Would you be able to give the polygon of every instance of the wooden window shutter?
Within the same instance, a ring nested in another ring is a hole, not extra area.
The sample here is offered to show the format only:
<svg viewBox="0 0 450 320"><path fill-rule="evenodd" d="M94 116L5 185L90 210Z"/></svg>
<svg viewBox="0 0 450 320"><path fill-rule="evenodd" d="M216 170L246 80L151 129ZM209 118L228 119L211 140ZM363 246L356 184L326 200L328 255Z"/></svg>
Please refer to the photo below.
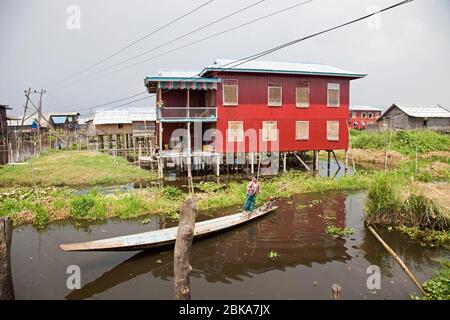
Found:
<svg viewBox="0 0 450 320"><path fill-rule="evenodd" d="M281 106L282 104L282 87L280 86L268 86L268 105L271 106Z"/></svg>
<svg viewBox="0 0 450 320"><path fill-rule="evenodd" d="M327 140L332 141L339 141L339 121L327 121Z"/></svg>
<svg viewBox="0 0 450 320"><path fill-rule="evenodd" d="M310 100L309 93L309 83L300 83L302 84L298 84L296 88L296 106L299 107L309 107L309 98Z"/></svg>
<svg viewBox="0 0 450 320"><path fill-rule="evenodd" d="M243 140L243 122L241 121L229 121L228 124L228 141L233 142L242 142Z"/></svg>
<svg viewBox="0 0 450 320"><path fill-rule="evenodd" d="M338 83L328 83L328 95L327 93L328 98L327 105L330 107L338 107L340 104L340 84Z"/></svg>
<svg viewBox="0 0 450 320"><path fill-rule="evenodd" d="M224 80L223 85L223 105L233 106L237 106L238 104L238 85L237 80Z"/></svg>
<svg viewBox="0 0 450 320"><path fill-rule="evenodd" d="M275 121L263 121L263 133L262 131L263 138L262 136L263 141L276 141L278 137L277 122Z"/></svg>
<svg viewBox="0 0 450 320"><path fill-rule="evenodd" d="M309 138L309 121L296 121L296 140L308 140Z"/></svg>

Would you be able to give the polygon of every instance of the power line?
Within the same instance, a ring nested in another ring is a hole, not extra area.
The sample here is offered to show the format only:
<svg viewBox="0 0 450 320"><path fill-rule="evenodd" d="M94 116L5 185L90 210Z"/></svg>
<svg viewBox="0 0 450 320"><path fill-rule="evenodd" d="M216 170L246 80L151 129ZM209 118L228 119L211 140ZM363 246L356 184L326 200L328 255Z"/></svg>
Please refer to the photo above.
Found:
<svg viewBox="0 0 450 320"><path fill-rule="evenodd" d="M234 61L235 62L241 62L229 68L234 68L245 63L256 59L287 47L309 39L338 29L355 23L369 18L377 14L390 10L399 6L404 5L415 0L405 0L390 6L384 8L378 11L352 20L334 27L329 28L324 30L301 38L299 38L272 48L256 54L249 56L245 58Z"/></svg>
<svg viewBox="0 0 450 320"><path fill-rule="evenodd" d="M369 18L375 15L395 8L406 4L415 0L405 0L384 8L378 11L349 21L341 24L337 26L326 29L307 36L290 41L264 51L236 60L230 62L220 66L219 68L225 70L232 70L236 67L245 63L256 59L274 52L306 40L344 27L355 23ZM199 74L197 74L190 77L195 81ZM224 69L225 66L230 66Z"/></svg>
<svg viewBox="0 0 450 320"><path fill-rule="evenodd" d="M236 67L245 63L279 50L284 48L306 40L332 31L369 18L373 16L400 6L409 3L415 0L405 0L400 2L382 9L377 12L372 13L352 20L334 27L326 29L322 31L300 38L284 43L280 45L264 51L236 60L230 62L220 66L219 68L222 69L226 66L230 66L223 70L232 70ZM190 77L194 82L201 80L196 78L201 75L198 73ZM168 92L167 88L164 92Z"/></svg>
<svg viewBox="0 0 450 320"><path fill-rule="evenodd" d="M166 46L195 33L220 22L233 16L249 9L262 3L267 0L259 0L249 5L237 10L218 19L204 25L181 35L170 40L160 45L154 47L139 54L127 59L121 61L113 65L97 71L87 77L89 78L103 72L110 70L110 69L118 66L140 57L156 50ZM81 81L86 80L87 79L81 79Z"/></svg>
<svg viewBox="0 0 450 320"><path fill-rule="evenodd" d="M256 59L287 47L309 39L332 31L355 23L369 18L373 16L400 6L409 3L415 0L405 0L400 2L382 9L377 12L366 15L349 21L341 24L337 26L326 29L307 36L290 41L269 49L231 62L225 64L220 66L221 69L227 70L227 69L231 70L236 67L245 63ZM152 97L150 94L149 96L126 103L121 105L115 106L112 109L125 105L129 104ZM194 82L198 81L200 80L195 78L199 76L199 74L196 74L190 77ZM227 65L229 67L224 69Z"/></svg>
<svg viewBox="0 0 450 320"><path fill-rule="evenodd" d="M216 0L210 0L206 2L171 21L156 29L133 41L129 44L122 48L116 51L110 55L102 59L90 66L61 80L57 81L57 83L63 82L73 78L85 72L90 70L103 63L109 60L120 53L142 41L160 31L164 29L182 19L188 16L215 1Z"/></svg>
<svg viewBox="0 0 450 320"><path fill-rule="evenodd" d="M75 84L79 84L101 78L105 76L111 75L149 61L166 55L177 51L196 44L213 38L221 35L238 29L243 27L279 14L296 8L304 5L314 1L315 0L307 0L285 8L266 15L260 17L249 21L239 25L225 30L183 45L154 56L148 58L116 70L106 73L94 78L90 77L80 80L81 81Z"/></svg>
<svg viewBox="0 0 450 320"><path fill-rule="evenodd" d="M127 100L141 95L147 93L147 91L143 91L143 92L138 93L130 96L119 99L101 104L87 107L83 107L78 109L73 110L75 111L81 111L93 109L109 105L115 103Z"/></svg>

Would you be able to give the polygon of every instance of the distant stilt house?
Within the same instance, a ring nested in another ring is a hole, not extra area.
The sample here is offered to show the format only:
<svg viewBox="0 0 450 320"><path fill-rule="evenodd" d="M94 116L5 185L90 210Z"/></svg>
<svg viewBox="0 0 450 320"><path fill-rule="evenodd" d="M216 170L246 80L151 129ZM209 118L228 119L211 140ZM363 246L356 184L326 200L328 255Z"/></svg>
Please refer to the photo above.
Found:
<svg viewBox="0 0 450 320"><path fill-rule="evenodd" d="M162 71L157 74L144 78L148 92L156 95L158 122L157 132L161 158L167 158L169 163L183 165L193 157L194 164L197 158L204 158L198 162L202 165L213 159L217 175L231 166L220 166L225 162L233 167L237 165L250 165L252 174L258 165L264 167L274 164L282 158L284 171L286 167L286 155L291 154L307 167L302 158L302 153L313 151L313 166L318 167L318 151L325 150L329 154L334 150L348 150L348 139L349 89L351 80L362 78L365 74L356 73L325 65L261 61L249 61L237 64L230 60L217 60L213 65L205 67L201 72L172 72ZM264 156L271 156L271 164L261 163Z"/></svg>
<svg viewBox="0 0 450 320"><path fill-rule="evenodd" d="M36 133L39 126L38 121L34 116L25 116L25 120L21 117L13 116L9 116L7 121L9 134L11 136L22 134L24 139L29 138Z"/></svg>
<svg viewBox="0 0 450 320"><path fill-rule="evenodd" d="M129 108L125 109L97 109L92 119L87 119L85 126L85 131L91 143L99 150L137 150L140 144L142 149L149 150L156 146L156 133L155 129L156 113L155 108Z"/></svg>
<svg viewBox="0 0 450 320"><path fill-rule="evenodd" d="M69 131L74 131L79 129L79 125L78 120L80 113L76 112L51 112L49 113L43 113L44 117L49 121L52 128L56 130ZM48 124L45 125L48 126Z"/></svg>
<svg viewBox="0 0 450 320"><path fill-rule="evenodd" d="M427 106L415 105L393 104L387 109L386 109L378 120L383 129L401 129L405 130L414 129L431 129L446 132L450 132L450 112L444 108L438 105L431 105Z"/></svg>
<svg viewBox="0 0 450 320"><path fill-rule="evenodd" d="M365 130L368 126L371 127L375 123L382 113L382 109L377 107L371 106L350 105L348 127L352 129Z"/></svg>

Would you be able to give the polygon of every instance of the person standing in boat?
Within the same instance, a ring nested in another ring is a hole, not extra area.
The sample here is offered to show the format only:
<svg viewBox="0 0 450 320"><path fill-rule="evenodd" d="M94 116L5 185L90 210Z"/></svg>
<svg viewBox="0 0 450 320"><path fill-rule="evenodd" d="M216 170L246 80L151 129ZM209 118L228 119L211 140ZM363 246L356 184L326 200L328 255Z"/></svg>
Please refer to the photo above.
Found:
<svg viewBox="0 0 450 320"><path fill-rule="evenodd" d="M252 179L247 186L246 192L247 196L244 204L243 211L244 214L251 213L253 210L255 205L256 199L256 195L260 193L260 186L258 182L257 176L253 176Z"/></svg>

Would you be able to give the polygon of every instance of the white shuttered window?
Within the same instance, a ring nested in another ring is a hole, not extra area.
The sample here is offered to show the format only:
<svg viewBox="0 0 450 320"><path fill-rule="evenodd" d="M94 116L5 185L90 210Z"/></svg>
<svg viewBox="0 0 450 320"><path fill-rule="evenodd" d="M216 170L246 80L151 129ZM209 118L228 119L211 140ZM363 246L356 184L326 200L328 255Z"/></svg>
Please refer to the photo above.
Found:
<svg viewBox="0 0 450 320"><path fill-rule="evenodd" d="M268 86L268 106L282 106L282 87L280 86Z"/></svg>
<svg viewBox="0 0 450 320"><path fill-rule="evenodd" d="M340 84L338 83L328 83L327 105L329 107L339 107L340 103Z"/></svg>
<svg viewBox="0 0 450 320"><path fill-rule="evenodd" d="M339 141L339 121L327 121L327 140L332 141Z"/></svg>
<svg viewBox="0 0 450 320"><path fill-rule="evenodd" d="M296 121L296 140L308 140L309 138L309 121Z"/></svg>
<svg viewBox="0 0 450 320"><path fill-rule="evenodd" d="M263 134L262 132L263 138L262 136L263 141L276 141L278 136L277 123L276 121L263 121Z"/></svg>
<svg viewBox="0 0 450 320"><path fill-rule="evenodd" d="M228 123L228 127L227 131L228 135L228 141L231 142L242 142L243 140L244 133L243 132L243 122L241 121L229 121Z"/></svg>

